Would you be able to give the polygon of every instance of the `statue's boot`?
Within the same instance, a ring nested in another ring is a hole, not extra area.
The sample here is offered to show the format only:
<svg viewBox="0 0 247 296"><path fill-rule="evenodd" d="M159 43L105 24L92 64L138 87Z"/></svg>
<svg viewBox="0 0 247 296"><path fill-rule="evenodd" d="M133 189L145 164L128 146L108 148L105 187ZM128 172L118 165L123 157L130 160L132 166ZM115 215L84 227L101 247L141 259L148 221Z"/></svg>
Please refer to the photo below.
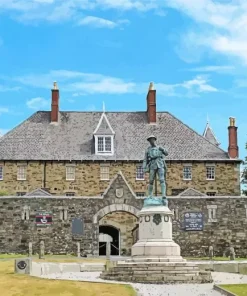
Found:
<svg viewBox="0 0 247 296"><path fill-rule="evenodd" d="M149 184L148 189L148 197L152 197L153 195L153 185Z"/></svg>
<svg viewBox="0 0 247 296"><path fill-rule="evenodd" d="M161 183L161 187L162 199L163 199L164 205L168 206L168 202L166 196L166 187L165 183Z"/></svg>

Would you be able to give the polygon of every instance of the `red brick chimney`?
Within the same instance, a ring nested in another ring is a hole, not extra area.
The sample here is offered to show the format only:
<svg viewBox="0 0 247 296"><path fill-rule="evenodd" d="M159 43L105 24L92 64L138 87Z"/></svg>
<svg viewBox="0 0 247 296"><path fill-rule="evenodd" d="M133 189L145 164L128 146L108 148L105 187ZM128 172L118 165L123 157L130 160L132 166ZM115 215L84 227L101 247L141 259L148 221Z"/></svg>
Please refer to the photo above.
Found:
<svg viewBox="0 0 247 296"><path fill-rule="evenodd" d="M229 140L228 153L231 159L232 158L238 158L239 156L239 149L237 143L237 127L235 125L235 118L231 117L230 118L230 124L228 128Z"/></svg>
<svg viewBox="0 0 247 296"><path fill-rule="evenodd" d="M148 123L151 124L155 124L156 122L156 90L154 90L154 86L152 82L151 81L149 88L147 96L147 111Z"/></svg>
<svg viewBox="0 0 247 296"><path fill-rule="evenodd" d="M54 82L52 91L52 95L51 110L51 122L58 122L59 106L59 90L56 82Z"/></svg>

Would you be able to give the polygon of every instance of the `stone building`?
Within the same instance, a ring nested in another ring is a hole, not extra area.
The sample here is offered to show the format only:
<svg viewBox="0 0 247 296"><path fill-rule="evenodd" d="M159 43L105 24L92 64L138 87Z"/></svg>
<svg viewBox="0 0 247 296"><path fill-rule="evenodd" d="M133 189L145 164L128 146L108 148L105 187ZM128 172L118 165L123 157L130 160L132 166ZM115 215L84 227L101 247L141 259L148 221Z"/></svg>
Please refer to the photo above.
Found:
<svg viewBox="0 0 247 296"><path fill-rule="evenodd" d="M240 162L238 157L237 130L234 118L230 118L230 124L228 128L229 143L228 152L222 150L208 122L203 135L199 134L168 112L156 112L156 92L151 86L147 95L147 110L143 112L79 112L60 111L59 100L59 91L55 82L52 92L51 112L39 111L0 139L0 191L6 192L6 196L0 198L0 252L12 251L17 252L26 252L30 241L36 249L40 240L45 240L46 252L61 253L74 251L76 241L80 241L82 250L87 255L104 255L106 234L111 238L112 244L111 254L116 255L129 253L132 244L137 237L137 212L141 209L147 186L147 181L142 169L142 161L147 144L146 139L151 133L157 136L159 145L165 146L169 154L167 158L167 194L171 207L174 211L174 237L177 242L182 244L182 252L188 255L202 252L209 244L214 245L221 251L232 243L243 256L245 249L240 246L246 243L247 233L243 228L246 223L246 199L240 196ZM204 228L200 231L185 231L184 216L188 212L200 212L203 217ZM48 217L44 212L49 212L53 223L40 228L38 220L40 216Z"/></svg>

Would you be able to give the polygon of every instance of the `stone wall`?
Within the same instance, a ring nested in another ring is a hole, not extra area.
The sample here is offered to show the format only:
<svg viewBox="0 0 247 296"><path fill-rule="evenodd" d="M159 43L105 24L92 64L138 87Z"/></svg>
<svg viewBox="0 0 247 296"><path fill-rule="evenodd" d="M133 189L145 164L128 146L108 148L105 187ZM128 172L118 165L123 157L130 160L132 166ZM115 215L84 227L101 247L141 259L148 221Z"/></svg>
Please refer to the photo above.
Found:
<svg viewBox="0 0 247 296"><path fill-rule="evenodd" d="M45 167L44 162L27 162L27 181L17 181L17 162L3 162L4 170L4 179L0 181L0 191L4 191L11 195L15 195L19 192L30 192L35 189L44 187L48 188L51 193L55 195L66 195L66 192L73 192L78 196L94 196L102 194L109 184L111 179L121 170L134 192L145 192L147 187L147 180L142 181L136 180L136 163L128 162L112 162L110 165L110 181L104 181L100 180L100 163L81 162L76 164L76 177L75 181L66 181L65 167L66 163L62 162L47 162ZM192 187L204 193L212 191L219 195L240 195L239 165L235 163L216 163L216 176L215 180L206 180L206 167L204 162L199 163L193 162L192 167L192 181L187 181L183 180L183 162L168 162L167 183L167 195L174 195L173 191L179 192L189 187Z"/></svg>
<svg viewBox="0 0 247 296"><path fill-rule="evenodd" d="M129 214L136 215L142 205L143 201L132 196L125 186L123 198L117 198L114 194L114 188L110 189L108 195L100 199L93 198L89 199L77 197L73 198L55 197L38 198L26 197L0 197L0 253L10 252L27 253L28 249L28 243L33 241L33 246L34 252L38 252L39 241L44 239L45 245L46 253L51 253L59 254L76 252L76 242L80 240L82 250L85 254L98 255L98 234L99 221L103 221L105 216L110 225L111 222L109 218L116 219L116 214L109 214L115 212L122 212L121 223L129 223L123 219L128 219ZM174 197L169 199L169 205L175 214L173 224L173 232L174 240L180 245L183 256L206 256L209 246L213 245L216 255L222 256L223 253L231 244L235 249L237 256L242 256L247 257L247 198L241 197L226 197L222 198L196 197L188 197L178 198ZM201 211L204 215L204 231L183 231L183 215L185 211ZM53 213L53 224L46 228L42 228L35 225L35 213L41 210L50 211ZM84 222L84 235L77 237L72 236L71 227L72 219L76 217L83 218ZM61 220L61 210L67 209L67 221ZM30 215L28 220L23 220L25 206ZM118 180L113 187L119 186L122 180ZM210 214L212 210L216 212Z"/></svg>

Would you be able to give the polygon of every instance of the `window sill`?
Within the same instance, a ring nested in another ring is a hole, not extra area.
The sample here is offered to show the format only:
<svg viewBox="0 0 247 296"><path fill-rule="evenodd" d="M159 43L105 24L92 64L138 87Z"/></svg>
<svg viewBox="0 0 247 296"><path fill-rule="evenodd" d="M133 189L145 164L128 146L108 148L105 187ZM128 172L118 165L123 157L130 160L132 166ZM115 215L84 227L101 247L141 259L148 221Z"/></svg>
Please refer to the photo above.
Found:
<svg viewBox="0 0 247 296"><path fill-rule="evenodd" d="M66 181L75 181L75 179L66 179Z"/></svg>
<svg viewBox="0 0 247 296"><path fill-rule="evenodd" d="M145 178L142 179L136 178L136 181L145 181Z"/></svg>
<svg viewBox="0 0 247 296"><path fill-rule="evenodd" d="M185 181L192 181L192 177L191 179L182 179Z"/></svg>
<svg viewBox="0 0 247 296"><path fill-rule="evenodd" d="M17 179L17 181L26 181L28 179Z"/></svg>

